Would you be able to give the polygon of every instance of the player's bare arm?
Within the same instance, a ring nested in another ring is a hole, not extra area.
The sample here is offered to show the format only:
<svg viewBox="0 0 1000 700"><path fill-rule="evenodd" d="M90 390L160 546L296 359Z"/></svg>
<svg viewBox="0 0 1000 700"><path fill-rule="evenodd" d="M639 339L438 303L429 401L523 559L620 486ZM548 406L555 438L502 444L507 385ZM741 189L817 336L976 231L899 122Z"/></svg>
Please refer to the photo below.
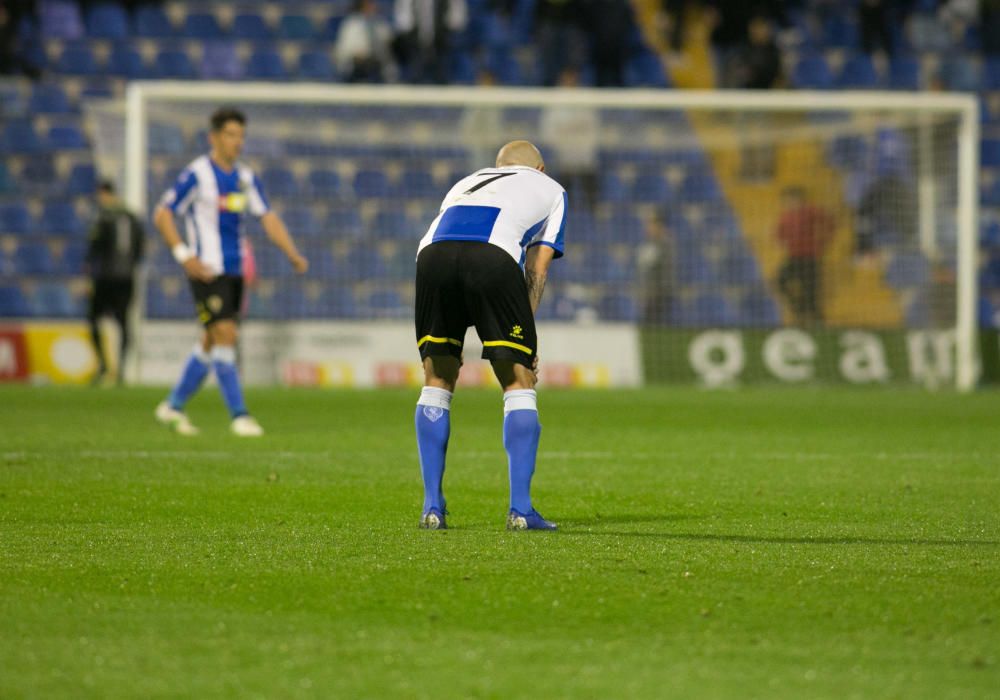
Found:
<svg viewBox="0 0 1000 700"><path fill-rule="evenodd" d="M554 257L555 250L551 247L546 245L536 245L528 249L525 260L525 275L532 312L536 312L543 295L548 269Z"/></svg>
<svg viewBox="0 0 1000 700"><path fill-rule="evenodd" d="M283 222L278 215L273 212L268 212L260 220L268 239L284 253L297 273L304 274L308 269L308 261L298 250L292 238Z"/></svg>
<svg viewBox="0 0 1000 700"><path fill-rule="evenodd" d="M183 241L177 229L172 212L164 206L158 206L154 213L153 222L177 261L184 268L185 272L190 278L204 282L208 282L215 278L215 274L206 266Z"/></svg>

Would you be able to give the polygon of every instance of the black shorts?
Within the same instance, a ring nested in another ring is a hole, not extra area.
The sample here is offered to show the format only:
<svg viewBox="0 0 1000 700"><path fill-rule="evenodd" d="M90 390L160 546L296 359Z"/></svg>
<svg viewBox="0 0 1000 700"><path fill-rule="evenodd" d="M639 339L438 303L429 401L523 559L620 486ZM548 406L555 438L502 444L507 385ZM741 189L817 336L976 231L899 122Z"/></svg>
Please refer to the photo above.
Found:
<svg viewBox="0 0 1000 700"><path fill-rule="evenodd" d="M116 317L122 317L126 314L133 295L133 280L129 278L94 278L93 283L93 290L90 300L89 318L97 318L104 315L112 315Z"/></svg>
<svg viewBox="0 0 1000 700"><path fill-rule="evenodd" d="M206 328L216 322L222 320L237 320L242 305L243 287L243 276L224 275L218 277L207 283L195 280L190 280L191 289L195 300L199 320Z"/></svg>
<svg viewBox="0 0 1000 700"><path fill-rule="evenodd" d="M510 360L531 368L537 353L536 331L523 270L502 248L483 242L459 241L441 241L428 246L421 251L417 259L415 325L417 342L421 357L448 355L460 358L467 328L474 325L484 346L482 358L492 360Z"/></svg>

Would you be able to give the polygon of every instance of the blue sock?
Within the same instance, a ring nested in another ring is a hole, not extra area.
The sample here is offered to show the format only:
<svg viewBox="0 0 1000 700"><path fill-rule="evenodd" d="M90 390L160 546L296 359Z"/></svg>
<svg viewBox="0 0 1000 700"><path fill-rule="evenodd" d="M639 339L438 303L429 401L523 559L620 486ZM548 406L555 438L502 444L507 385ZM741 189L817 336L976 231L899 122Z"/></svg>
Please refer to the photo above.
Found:
<svg viewBox="0 0 1000 700"><path fill-rule="evenodd" d="M189 399L200 387L210 369L210 357L198 344L188 359L180 378L169 396L168 401L171 408L181 411Z"/></svg>
<svg viewBox="0 0 1000 700"><path fill-rule="evenodd" d="M536 392L532 390L513 390L504 393L504 426L503 430L504 444L508 457L510 485L510 508L527 515L533 509L530 492L531 482L534 473L541 428L538 418Z"/></svg>
<svg viewBox="0 0 1000 700"><path fill-rule="evenodd" d="M214 346L211 352L213 366L220 391L233 419L248 414L245 404L237 369L235 363L235 348L231 346Z"/></svg>
<svg viewBox="0 0 1000 700"><path fill-rule="evenodd" d="M452 393L443 389L432 387L424 387L416 407L415 422L417 442L424 488L424 497L423 512L433 508L444 511L443 480L447 447L450 433L450 404Z"/></svg>

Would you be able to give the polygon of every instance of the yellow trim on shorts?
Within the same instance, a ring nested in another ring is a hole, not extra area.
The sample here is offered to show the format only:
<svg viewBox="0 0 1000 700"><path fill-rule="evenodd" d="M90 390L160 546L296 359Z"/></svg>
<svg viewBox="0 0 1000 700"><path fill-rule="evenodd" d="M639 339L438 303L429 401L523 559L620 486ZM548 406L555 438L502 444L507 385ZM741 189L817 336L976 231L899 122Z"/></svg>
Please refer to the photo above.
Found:
<svg viewBox="0 0 1000 700"><path fill-rule="evenodd" d="M456 339L441 337L435 337L430 335L426 335L417 342L417 347L419 348L424 344L428 342L435 343L449 343L462 348L463 343Z"/></svg>
<svg viewBox="0 0 1000 700"><path fill-rule="evenodd" d="M533 351L526 346L511 342L509 341L499 340L497 341L486 341L483 343L484 347L491 347L500 346L512 348L533 356Z"/></svg>

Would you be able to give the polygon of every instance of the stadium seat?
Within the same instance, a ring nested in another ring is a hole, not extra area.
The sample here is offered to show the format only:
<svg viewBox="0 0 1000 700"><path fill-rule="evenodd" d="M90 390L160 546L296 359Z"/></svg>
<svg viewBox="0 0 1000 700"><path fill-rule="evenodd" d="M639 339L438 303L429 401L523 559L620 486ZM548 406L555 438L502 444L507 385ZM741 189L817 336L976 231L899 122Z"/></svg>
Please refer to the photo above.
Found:
<svg viewBox="0 0 1000 700"><path fill-rule="evenodd" d="M41 35L43 39L58 39L69 40L82 38L84 34L84 24L80 14L79 3L69 0L50 0L39 4L38 11L39 15Z"/></svg>
<svg viewBox="0 0 1000 700"><path fill-rule="evenodd" d="M183 36L188 39L195 40L211 41L221 39L226 36L216 17L212 14L206 13L191 13L186 16L183 22L180 33Z"/></svg>
<svg viewBox="0 0 1000 700"><path fill-rule="evenodd" d="M738 317L727 300L723 296L713 293L706 293L694 298L691 302L682 306L679 321L680 325L698 327L720 327L736 325L738 321Z"/></svg>
<svg viewBox="0 0 1000 700"><path fill-rule="evenodd" d="M288 210L283 213L282 218L292 235L298 237L314 237L320 235L322 230L312 211L308 208L299 206Z"/></svg>
<svg viewBox="0 0 1000 700"><path fill-rule="evenodd" d="M985 250L994 249L1000 253L1000 221L985 221L981 222L979 244L981 248Z"/></svg>
<svg viewBox="0 0 1000 700"><path fill-rule="evenodd" d="M38 317L59 318L81 317L84 313L83 304L74 299L66 285L59 283L43 283L36 288L31 300L32 315Z"/></svg>
<svg viewBox="0 0 1000 700"><path fill-rule="evenodd" d="M986 168L1000 168L1000 139L983 139L980 144L980 166Z"/></svg>
<svg viewBox="0 0 1000 700"><path fill-rule="evenodd" d="M617 293L603 295L598 304L598 315L602 320L619 321L635 321L638 317L638 310L635 300L629 295Z"/></svg>
<svg viewBox="0 0 1000 700"><path fill-rule="evenodd" d="M212 41L205 44L200 71L201 77L206 79L237 80L242 79L244 75L244 66L237 52L235 44L224 41Z"/></svg>
<svg viewBox="0 0 1000 700"><path fill-rule="evenodd" d="M36 83L33 87L32 93L29 103L29 110L33 113L62 114L73 113L77 111L76 107L71 103L62 87L56 83Z"/></svg>
<svg viewBox="0 0 1000 700"><path fill-rule="evenodd" d="M371 237L383 239L401 239L405 240L411 238L411 226L405 212L398 208L383 208L376 213L371 226Z"/></svg>
<svg viewBox="0 0 1000 700"><path fill-rule="evenodd" d="M269 168L260 175L261 185L265 194L268 198L297 197L300 193L299 185L293 172L286 168L278 167L276 168Z"/></svg>
<svg viewBox="0 0 1000 700"><path fill-rule="evenodd" d="M420 169L408 169L402 173L398 186L398 196L408 199L415 199L439 197L444 194L441 188L435 184L432 173L428 170Z"/></svg>
<svg viewBox="0 0 1000 700"><path fill-rule="evenodd" d="M833 166L843 169L853 169L863 166L868 155L868 145L863 136L853 135L836 136L830 143L827 152L827 159Z"/></svg>
<svg viewBox="0 0 1000 700"><path fill-rule="evenodd" d="M91 164L78 164L72 167L66 183L66 194L71 197L84 196L91 196L95 192L96 186L96 175L94 166Z"/></svg>
<svg viewBox="0 0 1000 700"><path fill-rule="evenodd" d="M140 38L152 38L156 39L169 38L174 35L174 29L162 7L158 4L142 3L137 6L134 11L133 34Z"/></svg>
<svg viewBox="0 0 1000 700"><path fill-rule="evenodd" d="M370 293L365 301L365 305L372 317L380 319L400 319L409 317L412 313L409 305L405 304L399 293L393 289L376 289Z"/></svg>
<svg viewBox="0 0 1000 700"><path fill-rule="evenodd" d="M25 241L20 243L15 253L14 261L16 271L20 274L32 275L49 273L54 271L54 265L51 250L46 243L39 241Z"/></svg>
<svg viewBox="0 0 1000 700"><path fill-rule="evenodd" d="M54 262L54 273L64 275L79 275L84 269L84 262L87 250L87 244L81 240L79 241L71 241L64 246L61 253Z"/></svg>
<svg viewBox="0 0 1000 700"><path fill-rule="evenodd" d="M354 206L349 207L335 207L330 209L323 225L324 230L331 236L340 239L356 239L361 237L366 233L360 214Z"/></svg>
<svg viewBox="0 0 1000 700"><path fill-rule="evenodd" d="M707 203L716 202L722 200L722 194L714 174L708 170L695 169L688 172L682 183L680 196L681 200L688 203L699 202Z"/></svg>
<svg viewBox="0 0 1000 700"><path fill-rule="evenodd" d="M48 145L50 149L61 151L86 149L89 145L86 137L80 129L75 126L68 125L64 126L54 126L50 128L48 135Z"/></svg>
<svg viewBox="0 0 1000 700"><path fill-rule="evenodd" d="M720 283L720 274L716 264L698 252L681 250L676 264L677 278L678 282L684 285L693 285L703 288L715 286Z"/></svg>
<svg viewBox="0 0 1000 700"><path fill-rule="evenodd" d="M125 9L122 5L116 2L101 2L88 6L86 13L86 22L87 34L93 38L119 40L127 38L129 34L128 19Z"/></svg>
<svg viewBox="0 0 1000 700"><path fill-rule="evenodd" d="M19 286L8 284L0 286L0 318L22 318L32 316L32 309L24 292Z"/></svg>
<svg viewBox="0 0 1000 700"><path fill-rule="evenodd" d="M44 142L38 137L31 119L21 119L8 122L3 131L3 146L7 152L14 154L35 154L45 150Z"/></svg>
<svg viewBox="0 0 1000 700"><path fill-rule="evenodd" d="M880 86L880 79L870 56L863 53L857 53L849 58L843 65L837 83L839 87L849 89L874 89Z"/></svg>
<svg viewBox="0 0 1000 700"><path fill-rule="evenodd" d="M1000 208L1000 178L990 185L982 185L980 193L980 202L982 206Z"/></svg>
<svg viewBox="0 0 1000 700"><path fill-rule="evenodd" d="M632 196L634 201L645 203L668 203L671 199L671 191L669 183L663 175L652 173L641 173L636 178L632 187Z"/></svg>
<svg viewBox="0 0 1000 700"><path fill-rule="evenodd" d="M859 38L857 25L844 14L833 13L826 20L823 27L823 44L831 48L838 48L853 49L859 47Z"/></svg>
<svg viewBox="0 0 1000 700"><path fill-rule="evenodd" d="M2 160L0 160L0 195L10 194L15 192L17 188L14 180L11 176L6 163Z"/></svg>
<svg viewBox="0 0 1000 700"><path fill-rule="evenodd" d="M181 50L164 48L156 55L154 69L159 78L190 80L196 78L196 72L190 58L186 52Z"/></svg>
<svg viewBox="0 0 1000 700"><path fill-rule="evenodd" d="M257 49L249 58L246 69L246 77L251 79L274 80L283 80L289 77L280 54L276 51L271 49Z"/></svg>
<svg viewBox="0 0 1000 700"><path fill-rule="evenodd" d="M752 327L775 327L781 325L781 315L777 304L769 295L762 291L753 291L744 296L740 304L739 318L741 325Z"/></svg>
<svg viewBox="0 0 1000 700"><path fill-rule="evenodd" d="M150 124L147 138L150 152L154 154L184 154L187 149L183 133L180 127L173 124L155 122Z"/></svg>
<svg viewBox="0 0 1000 700"><path fill-rule="evenodd" d="M601 174L599 186L600 199L605 202L614 203L625 202L629 200L629 190L628 186L618 174L611 172L605 172Z"/></svg>
<svg viewBox="0 0 1000 700"><path fill-rule="evenodd" d="M273 36L273 32L261 15L249 13L240 13L235 16L231 29L232 38L240 40L246 40L254 42L269 41Z"/></svg>
<svg viewBox="0 0 1000 700"><path fill-rule="evenodd" d="M308 50L301 53L299 57L298 70L298 76L302 79L321 82L328 82L334 80L336 76L328 51L319 50Z"/></svg>
<svg viewBox="0 0 1000 700"><path fill-rule="evenodd" d="M625 65L624 82L626 87L637 87L666 88L670 87L670 81L664 69L663 61L658 54L648 50L642 50L629 57Z"/></svg>
<svg viewBox="0 0 1000 700"><path fill-rule="evenodd" d="M316 197L329 198L337 196L340 192L341 182L339 174L335 170L322 169L318 169L310 172L308 176L308 184L309 192Z"/></svg>
<svg viewBox="0 0 1000 700"><path fill-rule="evenodd" d="M66 201L54 201L46 204L36 227L39 233L45 235L64 235L81 236L84 231L84 225L79 219L73 205Z"/></svg>
<svg viewBox="0 0 1000 700"><path fill-rule="evenodd" d="M125 43L117 43L112 48L109 54L105 71L110 75L130 79L139 79L152 77L142 58L141 53L132 45Z"/></svg>
<svg viewBox="0 0 1000 700"><path fill-rule="evenodd" d="M354 180L354 193L360 198L384 198L391 196L391 188L387 176L380 170L359 170L356 174Z"/></svg>
<svg viewBox="0 0 1000 700"><path fill-rule="evenodd" d="M56 195L62 187L59 181L52 156L48 154L39 154L25 161L20 176L20 181L26 190L36 194Z"/></svg>
<svg viewBox="0 0 1000 700"><path fill-rule="evenodd" d="M941 68L941 79L948 90L967 92L978 92L982 84L979 64L971 56L952 56L943 62Z"/></svg>
<svg viewBox="0 0 1000 700"><path fill-rule="evenodd" d="M386 274L384 264L377 250L369 242L362 242L353 247L346 256L344 268L351 279L362 281L376 279Z"/></svg>
<svg viewBox="0 0 1000 700"><path fill-rule="evenodd" d="M279 21L277 32L277 37L282 40L301 41L306 41L312 39L315 32L312 22L308 16L296 14L283 15Z"/></svg>
<svg viewBox="0 0 1000 700"><path fill-rule="evenodd" d="M12 203L8 204L0 204L0 234L9 234L24 235L32 232L34 228L31 214L27 206L21 203Z"/></svg>
<svg viewBox="0 0 1000 700"><path fill-rule="evenodd" d="M735 252L721 262L721 276L723 284L741 286L751 286L760 281L759 269L756 260L752 254Z"/></svg>
<svg viewBox="0 0 1000 700"><path fill-rule="evenodd" d="M909 56L893 56L889 68L889 87L898 90L919 90L922 86L920 62L916 58Z"/></svg>
<svg viewBox="0 0 1000 700"><path fill-rule="evenodd" d="M66 75L75 76L86 76L99 74L99 70L93 53L88 44L67 45L56 60L55 67L56 72Z"/></svg>
<svg viewBox="0 0 1000 700"><path fill-rule="evenodd" d="M808 89L829 89L833 87L833 79L828 65L825 58L821 55L815 54L808 54L801 57L794 66L792 74L792 83L794 87Z"/></svg>

